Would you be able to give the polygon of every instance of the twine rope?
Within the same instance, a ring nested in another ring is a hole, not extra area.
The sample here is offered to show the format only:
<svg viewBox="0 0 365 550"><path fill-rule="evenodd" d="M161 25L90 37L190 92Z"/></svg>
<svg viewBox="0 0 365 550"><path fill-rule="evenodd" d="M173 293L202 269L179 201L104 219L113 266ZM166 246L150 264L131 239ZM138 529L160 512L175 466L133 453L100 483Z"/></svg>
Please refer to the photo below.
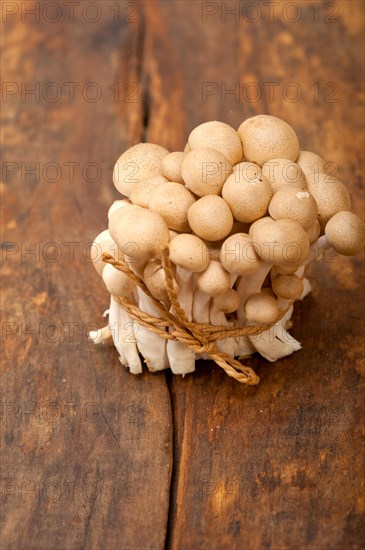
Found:
<svg viewBox="0 0 365 550"><path fill-rule="evenodd" d="M149 297L160 312L160 317L156 317L146 313L125 297L114 297L120 306L140 325L145 327L154 333L167 340L177 340L198 354L206 354L231 377L237 381L249 385L255 385L259 384L259 378L251 368L244 365L225 352L218 349L216 340L222 340L226 338L257 335L271 328L285 316L295 300L290 301L288 307L280 312L276 320L270 323L229 327L225 325L216 325L196 323L189 320L180 304L176 290L176 284L172 267L167 246L162 252L162 267L165 274L167 290L172 306L170 311L166 305L158 300L151 294L143 280L133 272L124 260L117 260L109 254L103 253L102 260L125 274Z"/></svg>

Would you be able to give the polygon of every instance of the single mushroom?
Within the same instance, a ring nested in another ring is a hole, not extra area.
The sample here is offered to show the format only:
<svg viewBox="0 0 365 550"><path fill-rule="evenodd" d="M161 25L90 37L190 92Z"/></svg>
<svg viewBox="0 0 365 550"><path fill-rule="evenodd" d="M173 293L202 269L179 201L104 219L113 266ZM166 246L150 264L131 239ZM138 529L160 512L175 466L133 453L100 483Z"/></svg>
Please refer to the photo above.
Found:
<svg viewBox="0 0 365 550"><path fill-rule="evenodd" d="M148 208L151 195L154 190L159 186L164 183L168 181L166 177L162 175L144 179L135 184L132 189L130 196L130 199L133 204L138 205L142 207Z"/></svg>
<svg viewBox="0 0 365 550"><path fill-rule="evenodd" d="M192 272L202 272L207 268L210 260L208 249L205 243L197 236L189 234L179 234L170 241L169 248L169 255L170 259L174 264Z"/></svg>
<svg viewBox="0 0 365 550"><path fill-rule="evenodd" d="M300 167L305 175L307 181L317 181L319 173L326 173L326 164L325 160L318 155L312 152L308 151L300 151L296 162Z"/></svg>
<svg viewBox="0 0 365 550"><path fill-rule="evenodd" d="M303 291L303 279L294 274L288 275L276 274L272 280L272 288L276 295L282 298L289 300L294 300L298 298L302 295Z"/></svg>
<svg viewBox="0 0 365 550"><path fill-rule="evenodd" d="M160 260L151 260L145 267L143 275L143 279L148 289L153 296L158 300L165 304L166 308L170 308L171 304L167 288L166 280L166 276ZM180 291L175 283L175 290L177 294Z"/></svg>
<svg viewBox="0 0 365 550"><path fill-rule="evenodd" d="M163 157L161 164L161 169L162 173L169 181L184 184L184 181L182 175L182 164L185 157L185 152L172 152Z"/></svg>
<svg viewBox="0 0 365 550"><path fill-rule="evenodd" d="M338 253L347 256L353 256L360 252L365 247L365 229L364 224L360 218L352 212L346 211L342 211L335 214L327 223L325 227L325 235L328 241Z"/></svg>
<svg viewBox="0 0 365 550"><path fill-rule="evenodd" d="M95 238L91 246L90 253L90 259L94 266L98 274L101 276L106 264L102 259L103 253L107 253L111 255L116 259L122 259L122 255L119 250L118 246L110 234L109 230L104 230Z"/></svg>
<svg viewBox="0 0 365 550"><path fill-rule="evenodd" d="M109 221L109 231L123 253L129 256L132 256L134 260L146 260L160 257L163 248L167 246L169 241L169 230L164 220L159 214L150 211L141 207L134 209L130 209L124 214L118 210L112 215Z"/></svg>
<svg viewBox="0 0 365 550"><path fill-rule="evenodd" d="M175 230L181 232L189 232L190 228L188 218L188 210L195 202L195 196L184 186L175 182L168 182L160 185L152 192L149 203L149 209L153 212L155 212L163 218L169 229Z"/></svg>
<svg viewBox="0 0 365 550"><path fill-rule="evenodd" d="M269 222L274 222L275 220L269 216L265 216L256 220L249 226L249 230L248 232L251 238L255 230L259 225Z"/></svg>
<svg viewBox="0 0 365 550"><path fill-rule="evenodd" d="M276 221L258 225L252 232L252 238L256 252L265 262L272 263L276 265L292 265L301 264L309 254L309 241L308 236L303 228L298 222L288 219L281 219Z"/></svg>
<svg viewBox="0 0 365 550"><path fill-rule="evenodd" d="M267 360L273 362L280 358L291 354L301 348L301 344L287 332L285 327L293 312L292 306L287 313L272 327L256 335L249 336L249 339L256 350ZM265 289L261 290L263 291L250 296L245 303L245 312L250 324L272 323L276 320L279 314L279 303L272 294Z"/></svg>
<svg viewBox="0 0 365 550"><path fill-rule="evenodd" d="M108 219L110 219L110 218L114 212L118 210L118 209L125 208L133 206L130 201L129 199L123 199L119 200L115 200L110 207L108 211Z"/></svg>
<svg viewBox="0 0 365 550"><path fill-rule="evenodd" d="M268 180L263 176L259 167L252 163L245 162L238 165L239 169L229 176L223 186L222 192L222 196L232 211L235 220L246 223L250 223L265 215L272 195L272 191Z"/></svg>
<svg viewBox="0 0 365 550"><path fill-rule="evenodd" d="M233 224L233 216L231 211L224 199L216 195L206 195L195 202L188 210L188 216L189 224L194 233L203 239L210 241L217 241L226 237L231 231Z"/></svg>
<svg viewBox="0 0 365 550"><path fill-rule="evenodd" d="M189 136L188 142L191 150L207 147L217 150L219 152L227 158L231 165L234 165L242 161L243 156L242 145L237 132L230 125L217 121L210 121L200 125L193 129Z"/></svg>
<svg viewBox="0 0 365 550"><path fill-rule="evenodd" d="M297 186L288 185L275 192L271 200L268 208L270 215L274 220L285 219L291 219L297 221L306 231L314 224L317 219L318 213L318 208L315 200L309 192L300 190Z"/></svg>
<svg viewBox="0 0 365 550"><path fill-rule="evenodd" d="M164 156L169 153L166 149L157 145L149 143L140 143L130 148L121 155L114 167L113 176L113 182L118 191L124 195L130 197L134 184L146 178L161 175L161 162Z"/></svg>
<svg viewBox="0 0 365 550"><path fill-rule="evenodd" d="M228 291L231 286L231 282L229 273L225 270L220 262L213 260L211 260L205 270L197 276L197 284L200 289L207 294L214 297L224 293Z"/></svg>
<svg viewBox="0 0 365 550"><path fill-rule="evenodd" d="M316 201L318 208L318 219L323 229L331 217L338 212L345 211L350 209L350 196L345 186L335 178L324 173L319 173L317 182L308 180L308 189Z"/></svg>
<svg viewBox="0 0 365 550"><path fill-rule="evenodd" d="M220 255L220 260L223 266L229 273L233 273L239 275L244 275L256 271L262 262L256 252L250 235L243 233L237 233L227 238L222 245Z"/></svg>
<svg viewBox="0 0 365 550"><path fill-rule="evenodd" d="M261 292L251 295L246 301L244 305L244 309L246 317L249 322L263 323L272 323L279 317L279 310L276 299L273 295L268 292L262 290Z"/></svg>
<svg viewBox="0 0 365 550"><path fill-rule="evenodd" d="M220 311L224 313L232 313L238 310L240 303L240 297L237 291L231 288L227 292L215 297L213 300L215 307Z"/></svg>
<svg viewBox="0 0 365 550"><path fill-rule="evenodd" d="M297 187L302 190L306 190L306 177L300 166L296 163L287 159L272 159L265 163L262 168L262 174L269 180L273 193L274 193L280 189L295 185Z"/></svg>
<svg viewBox="0 0 365 550"><path fill-rule="evenodd" d="M245 159L250 162L253 162L261 166L271 159L286 159L296 161L299 153L299 142L296 134L292 128L283 120L269 115L257 115L244 121L239 127L238 132L242 142Z"/></svg>
<svg viewBox="0 0 365 550"><path fill-rule="evenodd" d="M221 191L223 184L227 178L232 172L232 167L227 158L218 151L211 148L199 148L187 153L182 165L182 176L186 186L194 193L199 196L212 195L219 195Z"/></svg>
<svg viewBox="0 0 365 550"><path fill-rule="evenodd" d="M118 297L125 297L132 293L134 289L134 284L130 277L121 271L117 270L115 267L110 264L105 264L102 274L102 278L107 289L111 295Z"/></svg>

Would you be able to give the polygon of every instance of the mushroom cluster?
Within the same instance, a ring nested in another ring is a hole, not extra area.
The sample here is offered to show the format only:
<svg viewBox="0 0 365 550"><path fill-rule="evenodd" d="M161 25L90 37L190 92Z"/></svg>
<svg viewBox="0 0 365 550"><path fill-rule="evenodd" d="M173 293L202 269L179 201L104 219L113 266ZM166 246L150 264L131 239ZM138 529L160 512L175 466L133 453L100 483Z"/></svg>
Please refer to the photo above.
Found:
<svg viewBox="0 0 365 550"><path fill-rule="evenodd" d="M179 302L190 322L228 327L273 324L270 328L254 336L223 337L217 343L218 348L233 357L245 358L257 351L270 362L299 350L302 345L288 333L294 300L302 300L312 288L304 275L307 264L319 259L329 249L344 255L356 255L364 246L364 224L350 209L350 198L346 187L326 171L326 162L313 152L301 151L296 133L284 120L268 115L258 115L244 121L237 130L222 122L213 121L200 124L190 134L184 151L171 152L155 144L139 143L122 154L115 165L113 176L115 187L124 196L110 206L108 228L95 238L91 252L95 267L111 296L108 327L89 333L95 343L112 336L122 363L134 373L142 372L142 356L150 372L170 368L176 374L184 375L195 370L196 353L180 341L164 339L130 317L117 300L121 297L127 298L148 315L159 317L160 311L153 300L124 273L102 261L102 254L107 253L126 262L131 270L143 280L151 296L173 312L162 262L162 251L168 248ZM204 352L197 357L207 358Z"/></svg>

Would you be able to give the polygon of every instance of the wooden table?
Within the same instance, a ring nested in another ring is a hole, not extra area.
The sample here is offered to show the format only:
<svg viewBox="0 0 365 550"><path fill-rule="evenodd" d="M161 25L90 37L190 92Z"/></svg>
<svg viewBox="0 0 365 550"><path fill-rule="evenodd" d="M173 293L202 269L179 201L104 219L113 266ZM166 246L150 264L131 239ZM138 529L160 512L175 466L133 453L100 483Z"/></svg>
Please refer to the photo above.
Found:
<svg viewBox="0 0 365 550"><path fill-rule="evenodd" d="M148 141L181 151L193 126L216 118L237 127L245 117L264 112L282 117L296 128L303 149L313 150L333 163L333 168L351 191L353 211L362 216L364 165L362 30L364 4L358 1L273 3L160 1L126 2L109 0L71 4L67 2L2 2L3 39L2 146L3 261L2 266L2 550L118 550L171 548L176 550L361 549L363 541L364 484L361 438L363 434L363 326L362 255L352 259L340 257L317 264L310 274L314 292L295 308L293 335L303 343L303 350L272 365L256 356L249 361L261 377L260 387L242 387L212 363L199 363L196 373L183 379L168 373L135 377L121 367L112 345L95 346L86 339L89 328L102 325L109 298L87 257L88 245L107 224L107 206L119 196L112 184L112 166L121 152L136 142Z"/></svg>

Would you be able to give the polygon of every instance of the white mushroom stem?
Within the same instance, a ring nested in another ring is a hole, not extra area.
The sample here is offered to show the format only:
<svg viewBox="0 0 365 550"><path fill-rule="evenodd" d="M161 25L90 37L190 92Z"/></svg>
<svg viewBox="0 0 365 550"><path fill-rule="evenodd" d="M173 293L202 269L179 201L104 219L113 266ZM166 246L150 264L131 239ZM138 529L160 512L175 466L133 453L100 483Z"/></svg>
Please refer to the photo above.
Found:
<svg viewBox="0 0 365 550"><path fill-rule="evenodd" d="M166 340L161 337L144 326L138 324L137 342L137 346L144 359L149 370L153 372L163 370L169 368L169 364L166 351ZM146 313L155 317L160 317L160 312L153 302L141 289L137 288L134 294L139 308Z"/></svg>
<svg viewBox="0 0 365 550"><path fill-rule="evenodd" d="M136 325L125 311L119 305L115 299L111 297L109 317L109 325L112 335L114 344L120 356L120 360L123 365L129 368L131 373L138 374L142 372L142 365L137 348L135 332L136 332Z"/></svg>
<svg viewBox="0 0 365 550"><path fill-rule="evenodd" d="M209 313L210 303L212 299L210 295L207 294L201 290L197 287L195 282L196 274L194 280L194 288L192 314L192 318L194 322L202 324L210 324ZM197 354L197 358L204 359L209 359L208 354Z"/></svg>
<svg viewBox="0 0 365 550"><path fill-rule="evenodd" d="M88 335L90 340L93 341L94 344L98 344L112 337L112 334L110 330L109 325L106 325L106 326L100 329L94 331L90 331Z"/></svg>
<svg viewBox="0 0 365 550"><path fill-rule="evenodd" d="M231 337L227 338L222 335L222 338L216 341L217 347L222 351L229 354L233 357L239 355L239 347L235 337ZM224 312L220 311L215 305L213 300L209 309L209 318L212 325L232 327L232 323L229 323ZM237 279L237 275L230 273L231 289Z"/></svg>
<svg viewBox="0 0 365 550"><path fill-rule="evenodd" d="M313 262L318 262L328 255L328 257L332 257L332 255L335 251L331 243L327 239L326 235L322 235L318 240L313 243L310 247L309 253L303 264L305 266Z"/></svg>
<svg viewBox="0 0 365 550"><path fill-rule="evenodd" d="M238 355L238 347L235 337L230 337L226 338L223 334L223 337L216 342L218 349L234 357ZM232 324L227 321L225 314L216 307L212 301L209 312L210 318L210 323L213 325L221 326L219 325L225 326L228 328L232 327Z"/></svg>
<svg viewBox="0 0 365 550"><path fill-rule="evenodd" d="M174 374L182 374L183 376L188 373L195 371L195 352L180 342L175 340L168 340L166 347L170 368ZM193 295L192 289L193 287L193 273L190 272L178 266L177 265L175 278L179 288L178 298L181 306L184 310L189 321L192 321ZM170 312L174 313L173 307Z"/></svg>
<svg viewBox="0 0 365 550"><path fill-rule="evenodd" d="M305 266L300 266L296 272L294 274L302 278L303 278L303 286L303 290L301 294L297 299L299 300L303 300L312 290L312 286L308 279L304 277L303 277L305 272Z"/></svg>

